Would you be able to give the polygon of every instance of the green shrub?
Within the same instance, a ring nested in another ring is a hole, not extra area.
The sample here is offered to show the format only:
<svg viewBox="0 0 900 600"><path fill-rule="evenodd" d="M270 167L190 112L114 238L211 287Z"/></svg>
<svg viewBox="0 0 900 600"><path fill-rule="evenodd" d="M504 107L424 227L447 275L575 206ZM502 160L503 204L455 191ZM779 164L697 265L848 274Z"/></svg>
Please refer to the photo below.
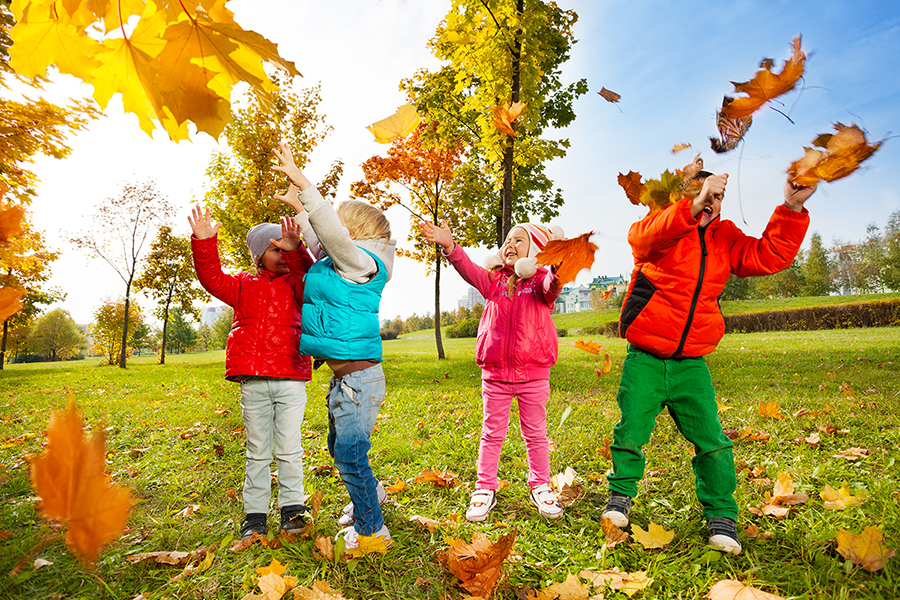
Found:
<svg viewBox="0 0 900 600"><path fill-rule="evenodd" d="M446 329L446 335L451 338L468 338L477 337L478 327L480 320L479 318L469 318L455 324Z"/></svg>

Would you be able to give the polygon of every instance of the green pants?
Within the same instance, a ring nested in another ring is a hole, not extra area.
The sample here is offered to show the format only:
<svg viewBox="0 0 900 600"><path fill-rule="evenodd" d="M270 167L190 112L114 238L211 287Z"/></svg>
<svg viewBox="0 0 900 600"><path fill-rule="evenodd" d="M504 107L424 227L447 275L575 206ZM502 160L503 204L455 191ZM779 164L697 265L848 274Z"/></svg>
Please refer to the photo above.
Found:
<svg viewBox="0 0 900 600"><path fill-rule="evenodd" d="M696 493L703 508L704 517L728 517L737 521L738 508L733 496L736 487L736 478L731 442L724 433L720 422L711 377L704 358L662 359L629 345L617 397L622 419L614 428L613 441L610 447L613 463L613 474L608 477L610 489L632 497L637 496L637 483L643 476L646 461L641 449L649 440L658 414L667 407L679 432L694 445L695 455L692 459Z"/></svg>

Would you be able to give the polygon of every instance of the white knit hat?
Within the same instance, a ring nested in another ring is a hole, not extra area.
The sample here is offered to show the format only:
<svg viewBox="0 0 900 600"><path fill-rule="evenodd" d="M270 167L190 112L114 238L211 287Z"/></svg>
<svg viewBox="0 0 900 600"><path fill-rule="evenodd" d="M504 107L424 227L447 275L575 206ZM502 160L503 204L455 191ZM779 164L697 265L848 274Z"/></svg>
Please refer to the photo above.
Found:
<svg viewBox="0 0 900 600"><path fill-rule="evenodd" d="M263 223L254 226L248 232L246 236L246 242L253 266L259 266L259 262L262 256L270 245L270 239L280 239L282 236L282 230L280 225L269 223Z"/></svg>
<svg viewBox="0 0 900 600"><path fill-rule="evenodd" d="M549 226L530 223L521 223L510 229L510 234L516 227L524 229L528 233L530 242L528 256L517 260L514 267L516 274L524 280L536 274L537 266L536 255L544 248L547 242L564 238L564 233L561 227L555 225ZM499 249L496 254L488 255L483 264L486 268L490 269L503 264Z"/></svg>

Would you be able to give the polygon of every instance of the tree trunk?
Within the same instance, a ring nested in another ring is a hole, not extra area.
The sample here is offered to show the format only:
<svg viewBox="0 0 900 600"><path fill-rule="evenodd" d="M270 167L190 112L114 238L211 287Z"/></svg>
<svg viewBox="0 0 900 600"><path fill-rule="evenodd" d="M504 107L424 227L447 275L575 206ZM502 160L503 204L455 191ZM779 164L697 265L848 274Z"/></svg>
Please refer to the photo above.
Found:
<svg viewBox="0 0 900 600"><path fill-rule="evenodd" d="M131 282L129 281L126 289L124 315L124 322L121 343L121 349L119 363L120 368L125 369L127 365L126 363L127 351L127 337L129 320L130 298L130 290Z"/></svg>
<svg viewBox="0 0 900 600"><path fill-rule="evenodd" d="M512 225L511 221L513 198L514 143L516 139L512 136L507 136L506 145L503 156L503 178L501 198L501 228L497 247L501 247ZM511 104L520 101L520 73L521 41L522 33L521 29L517 31L516 38L512 52L512 67ZM524 10L524 0L518 0L516 9L519 20ZM513 123L511 127L515 130L517 124Z"/></svg>
<svg viewBox="0 0 900 600"><path fill-rule="evenodd" d="M435 280L435 337L437 350L439 359L446 359L442 343L441 330L440 295L440 287L441 265L440 254L441 250L439 245L435 244L435 271L436 275Z"/></svg>
<svg viewBox="0 0 900 600"><path fill-rule="evenodd" d="M167 329L169 309L171 296L167 299L164 310L164 315L162 333L161 339L160 358L160 365L165 364L166 341L167 335Z"/></svg>
<svg viewBox="0 0 900 600"><path fill-rule="evenodd" d="M6 356L6 350L8 334L8 318L3 323L3 327L2 342L0 342L0 370L3 370L5 362Z"/></svg>

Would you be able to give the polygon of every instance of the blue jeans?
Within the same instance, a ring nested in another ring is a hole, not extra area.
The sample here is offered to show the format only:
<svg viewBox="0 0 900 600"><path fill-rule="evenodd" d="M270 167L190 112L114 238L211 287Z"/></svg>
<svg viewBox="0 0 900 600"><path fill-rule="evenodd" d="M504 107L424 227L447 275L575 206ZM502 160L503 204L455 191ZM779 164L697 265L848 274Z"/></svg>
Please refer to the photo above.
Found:
<svg viewBox="0 0 900 600"><path fill-rule="evenodd" d="M241 382L241 407L247 440L246 445L245 478L243 490L244 513L268 513L272 486L270 468L274 452L278 471L278 507L302 505L305 499L303 476L301 437L301 427L306 404L306 384L305 380L265 378L247 378Z"/></svg>
<svg viewBox="0 0 900 600"><path fill-rule="evenodd" d="M354 505L355 529L359 535L370 536L375 534L384 524L376 490L377 481L369 465L368 452L371 446L370 436L385 395L385 380L382 368L379 364L350 374L340 379L332 377L327 394L328 417L329 421L328 448L331 455Z"/></svg>

